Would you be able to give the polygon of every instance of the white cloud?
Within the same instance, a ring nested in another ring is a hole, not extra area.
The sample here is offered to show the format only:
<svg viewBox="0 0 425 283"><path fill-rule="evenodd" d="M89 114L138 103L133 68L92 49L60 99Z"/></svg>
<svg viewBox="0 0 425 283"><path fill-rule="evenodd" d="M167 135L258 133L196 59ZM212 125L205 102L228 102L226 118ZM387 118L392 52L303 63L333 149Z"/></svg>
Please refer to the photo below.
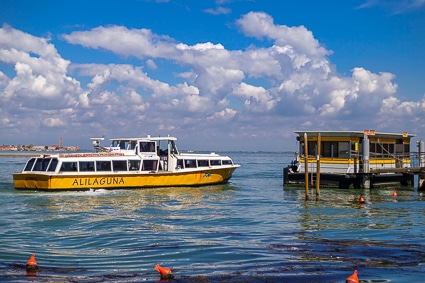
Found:
<svg viewBox="0 0 425 283"><path fill-rule="evenodd" d="M231 13L231 9L225 7L219 6L215 8L216 9L211 8L204 10L206 13L214 15L228 14Z"/></svg>
<svg viewBox="0 0 425 283"><path fill-rule="evenodd" d="M398 98L394 75L386 72L374 73L362 67L353 67L351 75L345 76L338 73L328 57L332 52L322 46L309 30L303 26L291 27L275 24L272 17L264 13L251 12L241 17L237 23L244 35L266 41L259 48L253 44L242 50L228 50L220 43L202 42L191 45L145 29L131 29L120 26L98 27L90 30L74 32L61 36L67 42L88 48L108 50L127 63L94 64L89 57L84 64L76 64L63 58L49 40L37 37L9 27L0 28L0 63L14 67L14 75L0 68L0 133L13 137L20 132L30 136L37 132L52 130L64 137L72 129L68 135L77 138L95 135L118 136L133 136L145 134L173 134L190 139L193 134L204 136L206 131L211 135L225 135L235 142L245 143L245 139L278 139L291 134L294 129L322 129L335 130L343 128L361 129L365 127L385 130L392 126L390 122L401 116L416 123L415 130L421 127L415 119L425 110L425 97L420 101L403 101ZM136 57L139 65L132 65Z"/></svg>
<svg viewBox="0 0 425 283"><path fill-rule="evenodd" d="M15 76L9 79L5 75L1 76L1 84L3 87L0 98L0 102L5 105L10 105L12 113L18 104L29 107L34 107L34 105L42 105L47 108L68 107L76 103L75 97L79 95L80 89L79 82L67 74L67 69L70 62L62 58L58 53L53 44L48 43L47 39L35 37L10 27L3 27L0 31L0 63L14 66Z"/></svg>
<svg viewBox="0 0 425 283"><path fill-rule="evenodd" d="M158 69L158 67L154 61L155 60L148 59L147 61L146 59L146 64L150 69L154 70Z"/></svg>
<svg viewBox="0 0 425 283"><path fill-rule="evenodd" d="M95 28L90 31L80 31L72 32L71 34L61 36L70 43L81 45L85 47L96 48L94 49L101 48L113 51L114 53L129 56L134 56L138 58L150 57L154 58L167 56L175 54L176 50L171 39L167 36L161 36L153 34L151 30L147 29L131 29L121 26L111 26L109 27L99 27Z"/></svg>
<svg viewBox="0 0 425 283"><path fill-rule="evenodd" d="M407 13L414 11L424 6L425 6L425 0L402 0L404 1L396 0L366 0L363 4L359 5L359 8L379 7L389 11L394 14L398 14Z"/></svg>
<svg viewBox="0 0 425 283"><path fill-rule="evenodd" d="M237 21L242 30L247 36L251 36L259 38L267 38L274 41L276 45L284 47L294 48L299 55L305 54L309 56L317 56L322 57L330 54L331 53L321 46L317 40L313 36L312 32L308 30L303 26L295 27L289 27L282 25L275 25L271 16L265 13L254 12L250 12Z"/></svg>
<svg viewBox="0 0 425 283"><path fill-rule="evenodd" d="M48 127L52 127L63 126L66 124L59 118L47 118L43 120L42 123L43 124Z"/></svg>

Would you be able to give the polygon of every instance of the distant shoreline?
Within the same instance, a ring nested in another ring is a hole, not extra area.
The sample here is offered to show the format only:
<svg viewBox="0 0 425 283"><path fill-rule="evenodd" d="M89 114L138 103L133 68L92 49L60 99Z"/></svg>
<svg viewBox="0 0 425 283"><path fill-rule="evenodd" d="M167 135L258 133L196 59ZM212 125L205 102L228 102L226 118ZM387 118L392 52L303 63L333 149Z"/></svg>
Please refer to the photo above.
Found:
<svg viewBox="0 0 425 283"><path fill-rule="evenodd" d="M39 156L40 154L41 153L36 154L38 153L1 153L0 151L0 157L30 157Z"/></svg>

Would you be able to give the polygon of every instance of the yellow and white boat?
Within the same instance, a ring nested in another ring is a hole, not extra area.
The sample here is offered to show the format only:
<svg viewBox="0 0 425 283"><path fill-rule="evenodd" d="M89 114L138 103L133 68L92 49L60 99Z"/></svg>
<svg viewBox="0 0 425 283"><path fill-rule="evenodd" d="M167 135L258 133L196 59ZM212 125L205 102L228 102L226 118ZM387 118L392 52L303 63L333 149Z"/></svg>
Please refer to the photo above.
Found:
<svg viewBox="0 0 425 283"><path fill-rule="evenodd" d="M100 141L104 138L92 138L96 152L88 153L44 154L37 157L33 157L28 160L22 172L13 175L15 189L38 190L82 190L95 189L146 188L176 186L198 186L225 183L231 178L233 173L240 165L234 164L231 158L213 153L206 154L186 153L180 153L176 146L176 137L152 137L148 136L143 138L127 138L111 139L112 143L110 147L100 147Z"/></svg>

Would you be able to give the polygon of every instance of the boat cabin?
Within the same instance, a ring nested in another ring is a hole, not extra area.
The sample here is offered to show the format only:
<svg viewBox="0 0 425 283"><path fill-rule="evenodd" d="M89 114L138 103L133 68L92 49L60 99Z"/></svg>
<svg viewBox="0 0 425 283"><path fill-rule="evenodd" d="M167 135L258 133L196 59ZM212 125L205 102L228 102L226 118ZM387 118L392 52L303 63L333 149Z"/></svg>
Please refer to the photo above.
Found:
<svg viewBox="0 0 425 283"><path fill-rule="evenodd" d="M69 172L82 172L86 173L95 172L103 173L112 172L144 172L149 173L160 172L176 172L180 170L196 170L229 165L234 166L233 162L231 158L226 156L221 156L214 153L206 154L181 154L177 148L174 137L156 137L152 138L149 136L145 138L125 138L111 139L111 145L107 147L100 146L100 141L104 138L92 138L96 153L83 153L47 154L36 157L30 158L24 167L23 172L54 172L62 174Z"/></svg>

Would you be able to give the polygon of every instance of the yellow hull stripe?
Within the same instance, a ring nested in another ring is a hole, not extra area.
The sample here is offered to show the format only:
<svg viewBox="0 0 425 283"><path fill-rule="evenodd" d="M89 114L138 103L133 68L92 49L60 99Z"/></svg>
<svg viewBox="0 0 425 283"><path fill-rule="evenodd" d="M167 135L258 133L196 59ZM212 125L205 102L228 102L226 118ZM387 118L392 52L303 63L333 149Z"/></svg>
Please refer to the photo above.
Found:
<svg viewBox="0 0 425 283"><path fill-rule="evenodd" d="M28 173L24 173L14 174L14 185L16 189L29 189L52 190L73 190L98 189L102 188L106 189L129 188L157 187L180 186L193 186L215 184L222 183L231 178L233 171L237 168L221 168L223 169L208 170L192 172L163 172L143 174L128 174L90 175L52 175Z"/></svg>

